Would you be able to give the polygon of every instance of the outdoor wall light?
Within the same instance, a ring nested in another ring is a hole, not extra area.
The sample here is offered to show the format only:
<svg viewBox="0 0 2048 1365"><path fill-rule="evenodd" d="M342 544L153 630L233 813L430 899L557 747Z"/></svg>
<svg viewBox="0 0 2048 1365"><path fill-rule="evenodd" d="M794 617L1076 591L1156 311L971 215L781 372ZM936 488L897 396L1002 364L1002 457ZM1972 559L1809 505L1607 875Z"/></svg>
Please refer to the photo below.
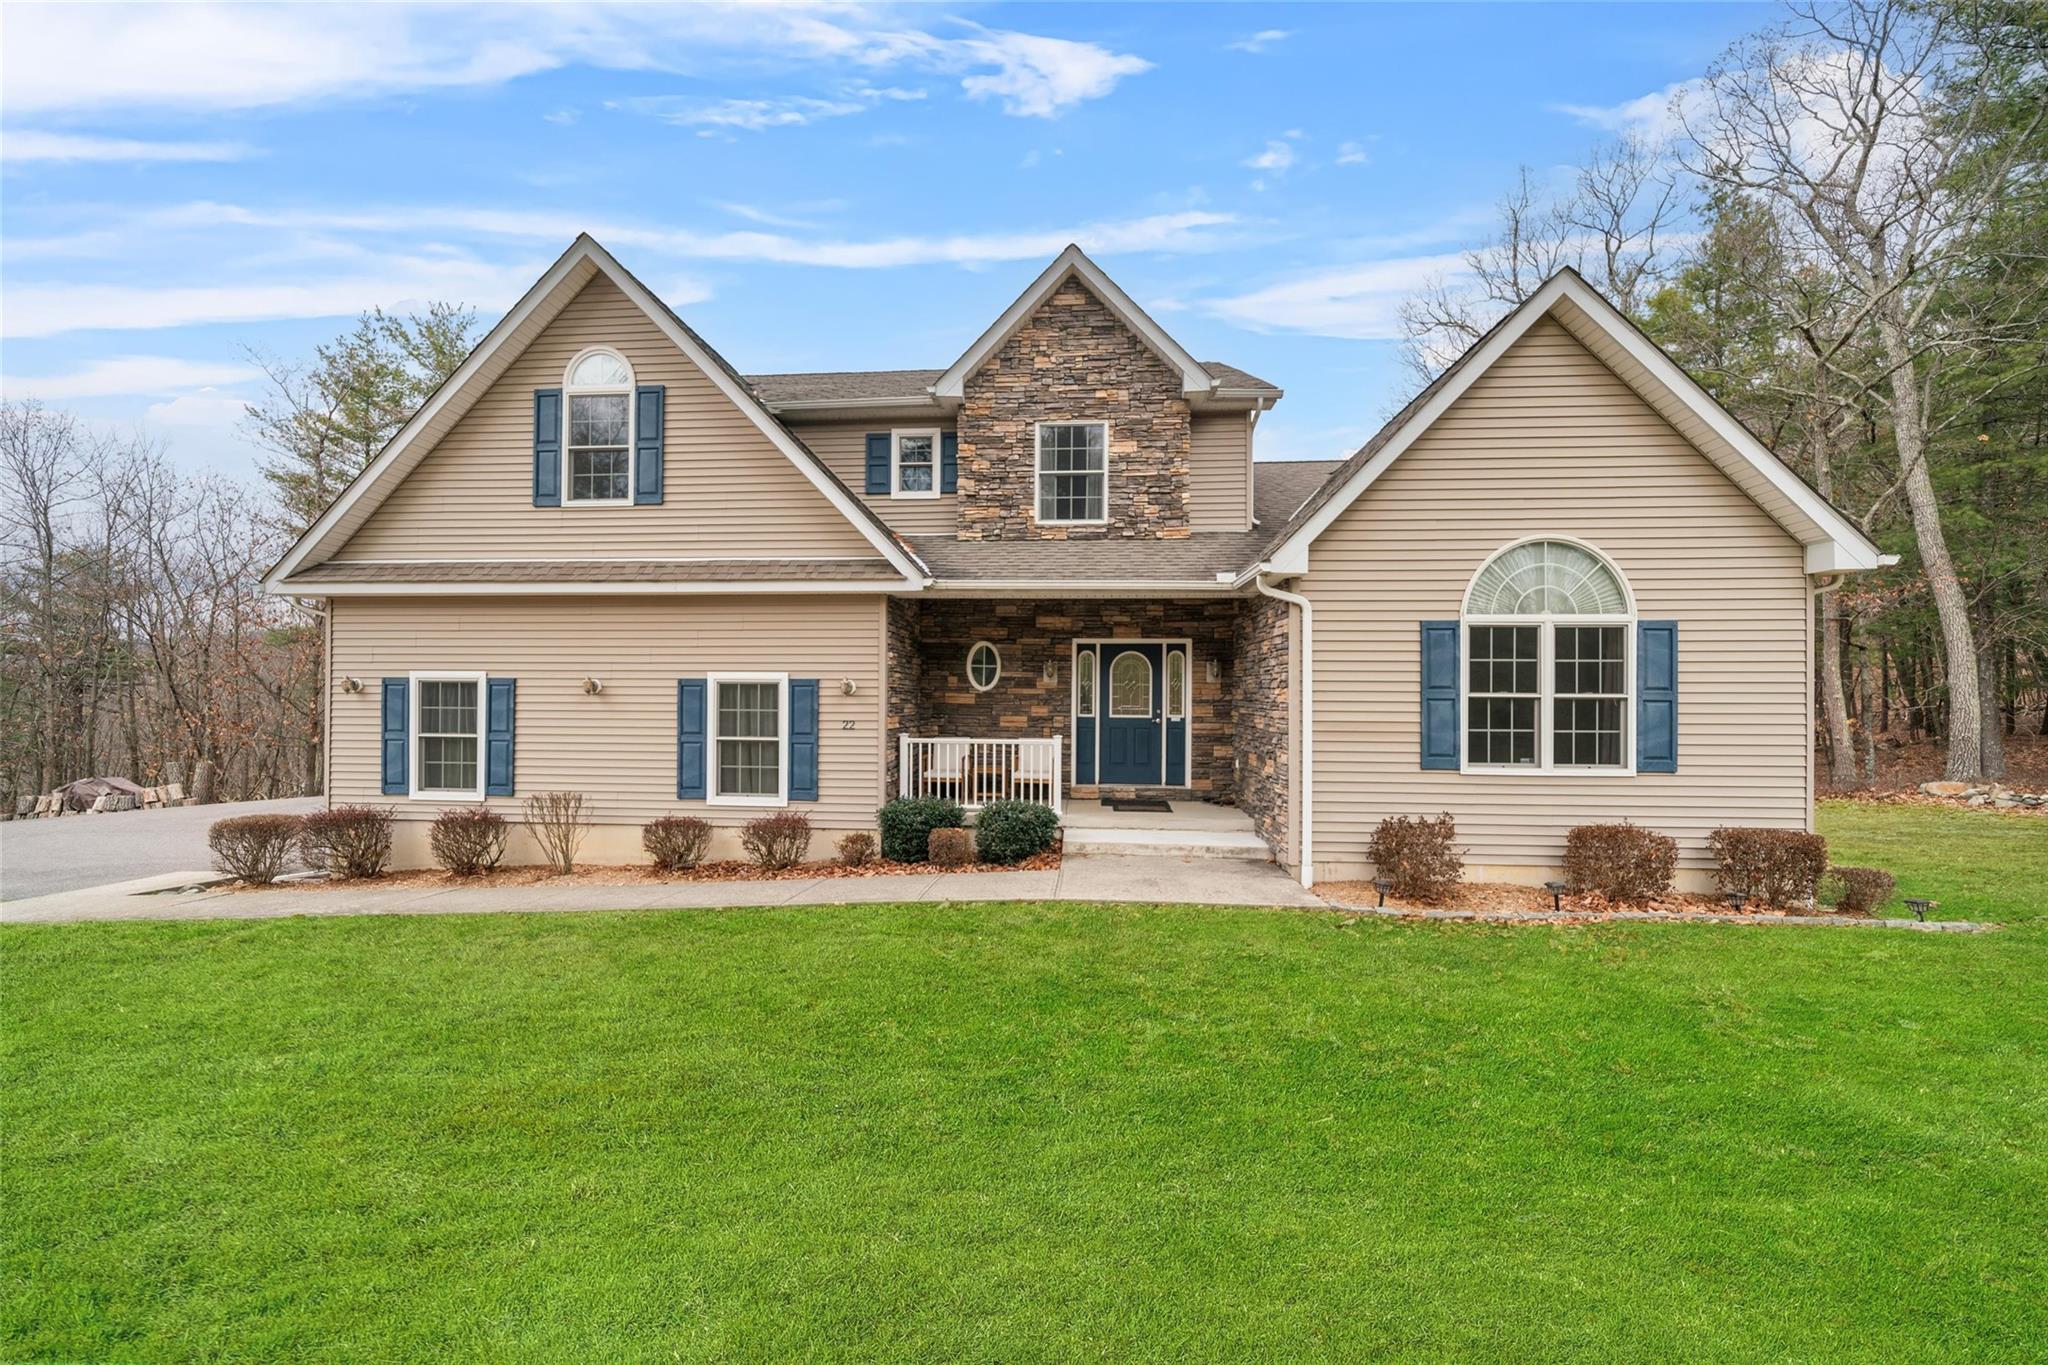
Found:
<svg viewBox="0 0 2048 1365"><path fill-rule="evenodd" d="M1042 680L1049 684L1056 683L1058 679L1058 667L1056 659L1048 658L1042 666Z"/></svg>
<svg viewBox="0 0 2048 1365"><path fill-rule="evenodd" d="M361 680L351 676L346 676L343 681L343 689L350 693L359 693L364 690L364 685Z"/></svg>
<svg viewBox="0 0 2048 1365"><path fill-rule="evenodd" d="M842 678L839 683L839 688L842 694L850 696L857 692L857 684L852 678Z"/></svg>
<svg viewBox="0 0 2048 1365"><path fill-rule="evenodd" d="M594 677L585 677L581 683L581 689L585 694L594 696L600 694L603 689L603 683Z"/></svg>
<svg viewBox="0 0 2048 1365"><path fill-rule="evenodd" d="M1561 912L1561 896L1568 888L1568 884L1562 881L1551 880L1544 883L1544 890L1553 897L1553 912Z"/></svg>
<svg viewBox="0 0 2048 1365"><path fill-rule="evenodd" d="M1380 876L1374 879L1372 883L1378 894L1378 907L1384 907L1387 894L1394 888L1393 878Z"/></svg>
<svg viewBox="0 0 2048 1365"><path fill-rule="evenodd" d="M1218 660L1211 658L1205 661L1205 676L1207 682L1213 684L1218 682L1220 678L1220 665Z"/></svg>

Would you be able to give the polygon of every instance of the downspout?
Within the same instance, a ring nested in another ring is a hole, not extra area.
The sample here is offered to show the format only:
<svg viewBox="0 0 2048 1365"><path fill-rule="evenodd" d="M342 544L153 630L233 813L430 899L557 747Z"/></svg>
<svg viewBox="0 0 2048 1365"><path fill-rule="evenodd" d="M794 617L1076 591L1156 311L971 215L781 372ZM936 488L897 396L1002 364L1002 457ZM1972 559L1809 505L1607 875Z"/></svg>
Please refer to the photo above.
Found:
<svg viewBox="0 0 2048 1365"><path fill-rule="evenodd" d="M1313 885L1313 852L1314 748L1313 621L1312 604L1306 596L1269 586L1264 574L1254 577L1254 584L1260 594L1298 607L1302 621L1302 721L1300 741L1301 753L1301 846L1300 881L1305 890Z"/></svg>

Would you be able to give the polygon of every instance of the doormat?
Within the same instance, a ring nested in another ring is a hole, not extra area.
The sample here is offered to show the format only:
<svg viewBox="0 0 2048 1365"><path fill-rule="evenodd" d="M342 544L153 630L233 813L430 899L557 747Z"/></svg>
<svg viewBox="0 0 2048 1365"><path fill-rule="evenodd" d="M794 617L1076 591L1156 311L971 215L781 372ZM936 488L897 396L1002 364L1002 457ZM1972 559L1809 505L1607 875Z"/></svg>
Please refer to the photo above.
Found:
<svg viewBox="0 0 2048 1365"><path fill-rule="evenodd" d="M1167 800L1156 798L1125 799L1105 798L1102 803L1118 813L1170 813L1171 807Z"/></svg>

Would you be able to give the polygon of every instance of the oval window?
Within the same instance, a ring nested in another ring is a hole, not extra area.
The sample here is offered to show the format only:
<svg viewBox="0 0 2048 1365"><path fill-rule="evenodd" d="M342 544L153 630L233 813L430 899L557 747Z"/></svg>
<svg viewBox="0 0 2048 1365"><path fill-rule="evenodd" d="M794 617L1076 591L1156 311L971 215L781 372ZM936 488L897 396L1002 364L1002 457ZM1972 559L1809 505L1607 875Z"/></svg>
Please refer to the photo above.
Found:
<svg viewBox="0 0 2048 1365"><path fill-rule="evenodd" d="M1093 650L1081 650L1077 657L1075 677L1078 716L1093 717L1096 713L1096 660Z"/></svg>
<svg viewBox="0 0 2048 1365"><path fill-rule="evenodd" d="M993 644L983 641L972 646L967 659L967 672L970 683L976 691L987 691L995 685L1001 676L1001 665L998 651Z"/></svg>
<svg viewBox="0 0 2048 1365"><path fill-rule="evenodd" d="M1132 651L1117 655L1110 666L1109 699L1111 716L1120 718L1137 717L1150 718L1153 714L1152 702L1153 670L1150 660L1143 654Z"/></svg>

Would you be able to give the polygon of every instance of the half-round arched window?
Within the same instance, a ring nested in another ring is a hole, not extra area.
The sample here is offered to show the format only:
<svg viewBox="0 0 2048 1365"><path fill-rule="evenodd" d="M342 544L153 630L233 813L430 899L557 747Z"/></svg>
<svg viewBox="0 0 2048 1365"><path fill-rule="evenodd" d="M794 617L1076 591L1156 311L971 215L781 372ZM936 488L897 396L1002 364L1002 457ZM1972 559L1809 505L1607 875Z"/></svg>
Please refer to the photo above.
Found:
<svg viewBox="0 0 2048 1365"><path fill-rule="evenodd" d="M1606 558L1588 546L1558 538L1514 543L1495 554L1476 572L1465 597L1463 656L1464 768L1543 771L1569 769L1627 770L1631 766L1630 725L1634 692L1633 600L1623 577Z"/></svg>
<svg viewBox="0 0 2048 1365"><path fill-rule="evenodd" d="M563 446L566 504L626 504L631 500L632 418L633 374L629 363L615 351L599 348L581 352L568 364L564 385L565 430Z"/></svg>
<svg viewBox="0 0 2048 1365"><path fill-rule="evenodd" d="M1112 718L1153 717L1153 666L1146 655L1133 650L1118 654L1111 663L1109 681L1109 713Z"/></svg>

